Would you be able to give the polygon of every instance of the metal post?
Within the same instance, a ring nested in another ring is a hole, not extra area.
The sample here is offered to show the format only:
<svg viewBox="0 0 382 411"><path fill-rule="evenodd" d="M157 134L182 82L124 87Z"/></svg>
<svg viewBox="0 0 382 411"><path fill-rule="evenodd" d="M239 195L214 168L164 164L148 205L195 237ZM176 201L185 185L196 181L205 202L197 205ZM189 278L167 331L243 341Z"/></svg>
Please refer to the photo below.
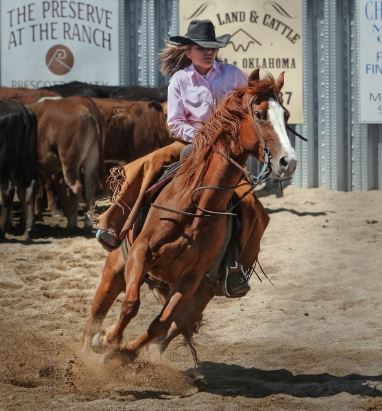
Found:
<svg viewBox="0 0 382 411"><path fill-rule="evenodd" d="M119 48L120 64L119 73L120 71L119 80L119 84L126 84L127 80L126 65L126 53L127 49L126 40L126 35L125 12L125 4L124 0L119 0Z"/></svg>
<svg viewBox="0 0 382 411"><path fill-rule="evenodd" d="M155 0L147 0L148 17L147 22L148 23L147 30L147 71L148 69L147 78L147 85L151 87L156 86L157 82L158 72L157 67L157 52L158 50L156 44L157 37L156 16Z"/></svg>
<svg viewBox="0 0 382 411"><path fill-rule="evenodd" d="M171 24L170 31L171 35L179 35L179 0L169 0L173 3L172 4Z"/></svg>
<svg viewBox="0 0 382 411"><path fill-rule="evenodd" d="M352 65L353 68L351 80L351 104L351 142L351 161L352 167L351 175L352 179L351 186L351 190L368 190L367 159L368 125L359 123L359 100L360 96L359 89L359 29L358 25L359 17L359 2L355 0L352 30L352 46L351 48L353 52Z"/></svg>
<svg viewBox="0 0 382 411"><path fill-rule="evenodd" d="M317 90L315 83L315 68L317 64L315 51L317 46L317 39L315 27L317 19L316 10L311 3L308 5L309 0L304 0L302 13L303 33L303 112L304 121L302 125L296 125L296 131L307 137L309 141L307 143L296 138L295 147L299 161L299 165L294 177L294 183L305 188L309 187L313 187L317 185L317 160L314 155L317 142L317 131L315 128L315 119L316 103L314 97Z"/></svg>
<svg viewBox="0 0 382 411"><path fill-rule="evenodd" d="M375 187L379 190L382 190L382 125L379 125L379 129L378 144L377 151L378 155L377 160L377 182L376 180L377 186Z"/></svg>
<svg viewBox="0 0 382 411"><path fill-rule="evenodd" d="M140 68L138 81L140 85L147 86L148 84L148 0L142 0L141 19L141 24L140 49L139 54L140 52L140 60L141 64Z"/></svg>

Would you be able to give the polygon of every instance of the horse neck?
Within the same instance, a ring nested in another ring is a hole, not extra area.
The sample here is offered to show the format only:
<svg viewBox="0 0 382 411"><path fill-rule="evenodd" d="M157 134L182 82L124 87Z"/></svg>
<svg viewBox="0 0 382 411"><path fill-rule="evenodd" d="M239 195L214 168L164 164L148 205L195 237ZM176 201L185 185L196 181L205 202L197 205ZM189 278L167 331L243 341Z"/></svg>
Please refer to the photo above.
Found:
<svg viewBox="0 0 382 411"><path fill-rule="evenodd" d="M243 167L248 157L248 154L233 155L233 154L226 155L221 147L217 146L213 151L209 166L202 181L201 186L209 186L229 188L234 187L238 184L242 176L243 172L240 168L231 163L226 157L229 157L241 166ZM203 208L209 208L218 211L224 210L232 196L234 189L230 190L201 190L198 205Z"/></svg>

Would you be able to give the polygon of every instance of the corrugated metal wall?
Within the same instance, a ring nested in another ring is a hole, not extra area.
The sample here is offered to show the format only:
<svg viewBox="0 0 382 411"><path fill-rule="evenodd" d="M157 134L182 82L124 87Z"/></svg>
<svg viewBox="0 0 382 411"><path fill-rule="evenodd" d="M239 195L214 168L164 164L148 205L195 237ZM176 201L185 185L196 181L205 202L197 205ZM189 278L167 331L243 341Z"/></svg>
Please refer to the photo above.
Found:
<svg viewBox="0 0 382 411"><path fill-rule="evenodd" d="M382 149L382 125L367 125L358 123L359 96L358 79L358 56L359 46L357 21L358 11L358 2L354 0L324 0L314 1L304 0L303 11L304 63L304 124L296 128L311 139L307 145L300 141L296 141L296 148L299 154L300 164L293 183L305 187L325 186L335 190L360 190L381 189L382 171L381 155Z"/></svg>
<svg viewBox="0 0 382 411"><path fill-rule="evenodd" d="M294 178L294 184L303 187L312 187L325 186L334 190L358 190L382 189L382 125L367 125L358 123L358 104L359 100L358 79L358 54L359 46L357 21L358 5L357 0L303 0L304 108L304 124L296 126L296 130L308 138L308 144L296 138L295 145L299 160L299 166ZM123 84L138 84L154 86L166 84L166 80L159 74L157 54L163 45L163 39L179 32L178 17L179 6L177 0L121 0L121 43L122 47L121 80Z"/></svg>
<svg viewBox="0 0 382 411"><path fill-rule="evenodd" d="M166 79L160 75L158 67L158 53L164 45L164 41L170 34L177 34L179 30L178 15L178 0L120 0L121 39L121 46L124 41L124 48L121 55L121 84L137 84L149 86L158 86L166 84Z"/></svg>

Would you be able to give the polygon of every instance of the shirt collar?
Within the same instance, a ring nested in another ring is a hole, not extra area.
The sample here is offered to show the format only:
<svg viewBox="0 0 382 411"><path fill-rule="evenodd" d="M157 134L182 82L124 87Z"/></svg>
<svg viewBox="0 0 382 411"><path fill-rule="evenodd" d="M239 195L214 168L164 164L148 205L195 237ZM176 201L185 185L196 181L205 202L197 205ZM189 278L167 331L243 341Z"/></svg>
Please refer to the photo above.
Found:
<svg viewBox="0 0 382 411"><path fill-rule="evenodd" d="M184 69L184 70L189 73L190 77L199 76L200 76L200 73L197 72L193 64L192 64L188 66ZM210 70L207 74L207 78L208 77L214 72L218 73L219 71L220 73L220 66L219 62L215 60Z"/></svg>

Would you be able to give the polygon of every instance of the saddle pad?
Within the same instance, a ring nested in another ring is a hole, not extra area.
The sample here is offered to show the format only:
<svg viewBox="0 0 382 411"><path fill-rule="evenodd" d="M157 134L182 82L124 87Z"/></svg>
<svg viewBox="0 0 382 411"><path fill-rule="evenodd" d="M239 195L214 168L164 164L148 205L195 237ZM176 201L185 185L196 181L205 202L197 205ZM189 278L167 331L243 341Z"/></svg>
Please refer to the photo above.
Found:
<svg viewBox="0 0 382 411"><path fill-rule="evenodd" d="M150 194L150 196L154 195L170 181L179 169L181 165L181 161L178 161L173 163L166 167L164 171L156 183L150 186L145 192L145 197Z"/></svg>

